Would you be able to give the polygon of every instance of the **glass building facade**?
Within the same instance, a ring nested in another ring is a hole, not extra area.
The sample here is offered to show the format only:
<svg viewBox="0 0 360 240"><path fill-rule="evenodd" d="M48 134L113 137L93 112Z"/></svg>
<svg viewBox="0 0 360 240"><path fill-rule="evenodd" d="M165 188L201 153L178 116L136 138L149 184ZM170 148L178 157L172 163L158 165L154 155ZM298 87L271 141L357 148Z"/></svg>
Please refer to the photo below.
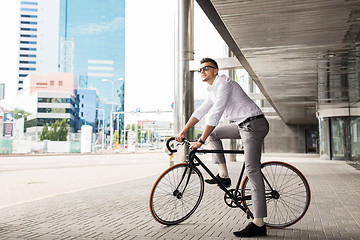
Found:
<svg viewBox="0 0 360 240"><path fill-rule="evenodd" d="M97 97L97 93L96 90L92 89L78 89L77 91L76 89L76 94L79 101L79 116L80 120L79 127L80 129L83 124L90 125L91 125L95 131L97 129L96 120Z"/></svg>
<svg viewBox="0 0 360 240"><path fill-rule="evenodd" d="M360 117L354 116L349 117L347 116L343 116L341 117L328 117L319 119L320 133L320 155L325 158L333 159L342 160L346 159L351 161L360 159Z"/></svg>
<svg viewBox="0 0 360 240"><path fill-rule="evenodd" d="M51 72L58 72L58 56L59 22L59 0L54 0L50 1L46 0L27 0L25 1L20 1L20 24L19 47L18 84L18 89L20 92L23 88L23 83L24 79L27 75L35 72L43 74Z"/></svg>
<svg viewBox="0 0 360 240"><path fill-rule="evenodd" d="M125 0L79 0L75 1L63 0L28 0L20 2L20 23L19 50L18 91L23 90L23 81L28 74L35 73L46 74L52 72L74 72L80 89L97 89L98 101L105 104L113 104L113 111L124 111L124 89L125 67ZM97 121L95 111L96 106L91 109L86 109L86 103L82 113L80 125L85 122L95 125ZM113 124L123 130L124 120L123 114L121 114L119 120ZM41 108L39 112L59 112L55 109ZM105 115L110 115L111 110ZM115 117L115 121L119 118Z"/></svg>
<svg viewBox="0 0 360 240"><path fill-rule="evenodd" d="M59 56L60 69L63 71L73 71L79 82L79 89L97 89L99 98L107 103L114 103L114 111L124 111L124 88L125 66L125 0L80 0L76 1L60 0L60 52ZM123 115L121 115L119 121L120 129L123 129L124 121ZM85 120L85 118L80 116L81 120Z"/></svg>
<svg viewBox="0 0 360 240"><path fill-rule="evenodd" d="M344 52L341 50L329 53L325 56L323 62L319 63L318 86L318 111L320 135L320 153L321 157L330 159L345 160L356 167L360 169L360 104L359 100L360 92L360 74L359 70L360 62L357 51L358 51L359 41L355 44L349 41L349 50ZM337 69L343 69L340 71L334 71Z"/></svg>

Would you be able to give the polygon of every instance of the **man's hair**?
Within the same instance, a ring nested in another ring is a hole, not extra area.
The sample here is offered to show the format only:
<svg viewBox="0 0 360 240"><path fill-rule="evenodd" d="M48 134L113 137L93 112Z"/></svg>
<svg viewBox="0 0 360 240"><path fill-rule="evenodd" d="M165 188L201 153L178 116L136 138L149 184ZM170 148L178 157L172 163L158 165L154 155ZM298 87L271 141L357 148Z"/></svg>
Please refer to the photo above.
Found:
<svg viewBox="0 0 360 240"><path fill-rule="evenodd" d="M218 65L216 61L210 58L205 58L201 59L200 63L202 64L206 62L209 62L213 64L216 69L218 69Z"/></svg>

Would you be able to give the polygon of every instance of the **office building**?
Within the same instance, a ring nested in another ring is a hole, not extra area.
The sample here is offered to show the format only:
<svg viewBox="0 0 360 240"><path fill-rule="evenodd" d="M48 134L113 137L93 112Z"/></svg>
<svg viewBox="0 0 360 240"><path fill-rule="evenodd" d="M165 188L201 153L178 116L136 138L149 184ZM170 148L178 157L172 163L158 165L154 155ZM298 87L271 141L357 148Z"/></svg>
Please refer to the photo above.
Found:
<svg viewBox="0 0 360 240"><path fill-rule="evenodd" d="M97 91L96 89L77 89L76 92L77 97L79 100L79 117L80 121L79 126L86 125L90 125L92 126L94 131L96 131L97 126L96 121L97 117L96 113L97 103L98 102Z"/></svg>
<svg viewBox="0 0 360 240"><path fill-rule="evenodd" d="M114 104L114 111L124 111L125 42L125 0L85 1L79 1L57 0L53 1L39 0L21 1L19 57L18 90L24 90L24 80L27 75L32 73L45 74L52 72L69 72L74 73L80 89L96 88L98 92L98 97L108 104ZM119 123L115 122L123 130L124 117L120 114Z"/></svg>
<svg viewBox="0 0 360 240"><path fill-rule="evenodd" d="M125 66L125 0L107 0L103 1L91 0L82 0L76 1L60 0L60 36L59 40L61 44L60 55L60 69L63 71L73 71L79 82L79 89L97 89L99 98L108 103L114 103L114 111L124 111L124 88ZM123 129L124 116L120 115L119 122L120 128Z"/></svg>
<svg viewBox="0 0 360 240"><path fill-rule="evenodd" d="M44 125L46 124L50 125L57 121L61 121L63 119L67 119L70 127L70 132L76 131L78 121L76 105L76 101L75 95L68 92L37 92L27 97L28 103L34 106L32 112L36 111L36 113L28 116L25 125L27 135L32 137L33 140L38 139L42 131Z"/></svg>
<svg viewBox="0 0 360 240"><path fill-rule="evenodd" d="M50 125L58 120L67 119L70 126L70 132L75 132L78 127L78 108L77 110L78 101L74 93L77 86L77 81L73 73L50 73L45 75L39 74L30 74L24 79L23 90L18 96L15 102L15 108L18 108L30 113L26 120L25 124L26 134L35 140L40 136L43 126L46 124Z"/></svg>
<svg viewBox="0 0 360 240"><path fill-rule="evenodd" d="M24 78L29 74L37 72L36 73L44 74L50 72L58 72L59 46L59 0L48 1L46 0L30 0L28 1L21 1L20 6L20 16L19 57L18 80L18 90L22 90Z"/></svg>

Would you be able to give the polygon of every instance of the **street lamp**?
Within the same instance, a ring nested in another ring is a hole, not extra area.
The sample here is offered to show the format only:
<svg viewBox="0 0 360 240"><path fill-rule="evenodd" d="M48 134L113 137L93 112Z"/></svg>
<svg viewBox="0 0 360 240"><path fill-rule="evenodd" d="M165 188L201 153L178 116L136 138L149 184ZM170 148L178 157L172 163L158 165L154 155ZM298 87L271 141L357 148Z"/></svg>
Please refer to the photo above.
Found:
<svg viewBox="0 0 360 240"><path fill-rule="evenodd" d="M114 131L113 120L114 104L114 82L117 81L123 80L123 78L118 78L114 80L104 79L102 79L102 82L110 82L112 85L112 108L110 122L110 141L111 153L113 150L113 129Z"/></svg>
<svg viewBox="0 0 360 240"><path fill-rule="evenodd" d="M95 108L97 109L95 110L102 111L103 111L102 118L103 118L102 127L103 125L102 138L102 149L104 149L104 137L105 127L104 123L105 117L105 113L104 109ZM99 123L98 125L98 133L99 131Z"/></svg>
<svg viewBox="0 0 360 240"><path fill-rule="evenodd" d="M19 113L16 114L22 117L20 118L23 118L27 116L29 114L24 113L26 114L23 114L19 112Z"/></svg>

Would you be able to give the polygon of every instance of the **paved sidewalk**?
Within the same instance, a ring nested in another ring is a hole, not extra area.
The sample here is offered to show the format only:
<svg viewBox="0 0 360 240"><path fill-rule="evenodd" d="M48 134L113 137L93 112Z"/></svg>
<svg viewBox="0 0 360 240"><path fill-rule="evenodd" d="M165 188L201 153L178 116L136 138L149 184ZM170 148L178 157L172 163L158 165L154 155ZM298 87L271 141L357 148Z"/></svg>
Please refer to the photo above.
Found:
<svg viewBox="0 0 360 240"><path fill-rule="evenodd" d="M246 216L238 209L231 209L224 204L222 191L215 187L206 185L204 198L197 211L186 221L179 225L168 227L158 224L151 216L148 205L149 192L158 175L154 175L133 180L65 194L0 209L0 238L5 240L18 239L30 240L35 239L47 240L58 239L103 239L201 239L212 240L237 239L231 233L245 226L247 222ZM260 239L360 239L360 172L343 162L322 160L313 155L289 154L266 154L263 159L285 161L292 164L302 171L309 181L312 193L312 199L310 207L304 218L298 223L286 229L268 229L269 236ZM229 163L230 174L233 179L237 178L241 163ZM211 162L207 160L212 169Z"/></svg>
<svg viewBox="0 0 360 240"><path fill-rule="evenodd" d="M106 154L102 155L94 154L85 154L26 156L8 157L0 158L0 187L1 191L0 200L0 209L26 202L37 200L54 196L61 194L70 193L91 188L114 184L142 177L156 175L160 173L169 166L169 155L162 153L131 153L129 154Z"/></svg>

